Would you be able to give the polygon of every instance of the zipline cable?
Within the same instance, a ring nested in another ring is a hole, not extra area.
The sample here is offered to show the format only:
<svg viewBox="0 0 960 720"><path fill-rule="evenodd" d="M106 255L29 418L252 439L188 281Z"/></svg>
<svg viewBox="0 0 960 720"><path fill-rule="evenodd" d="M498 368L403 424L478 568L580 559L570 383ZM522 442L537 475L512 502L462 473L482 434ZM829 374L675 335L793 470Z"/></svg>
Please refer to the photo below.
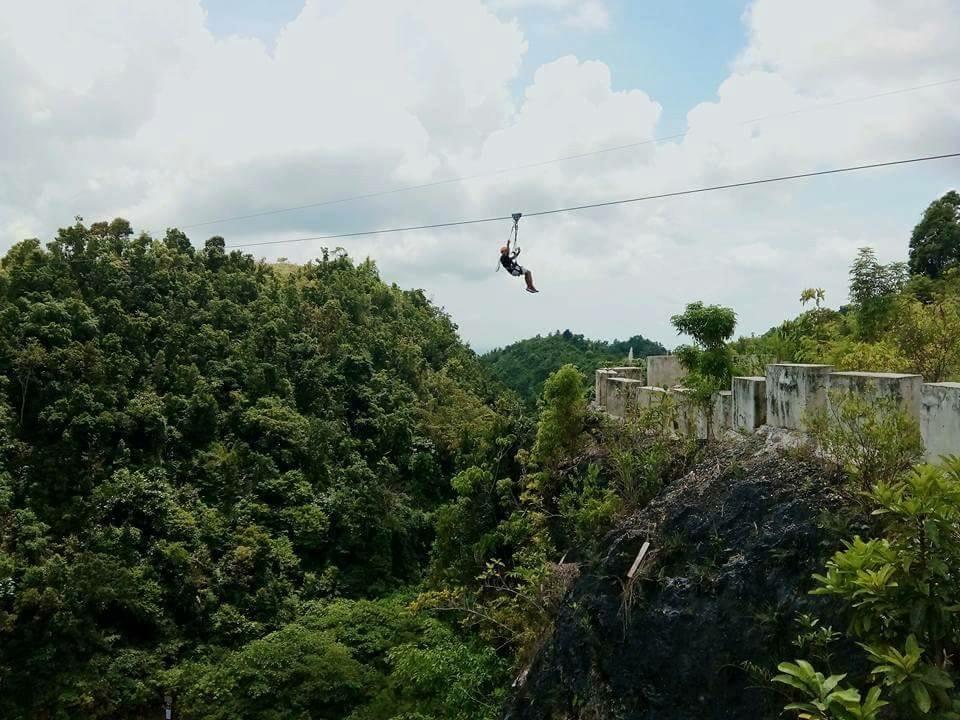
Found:
<svg viewBox="0 0 960 720"><path fill-rule="evenodd" d="M523 217L534 217L669 198L728 189L747 187L792 180L910 164L960 157L960 152L949 153L815 171L682 190L645 196L577 205L547 210L524 213ZM226 247L232 249L354 237L454 227L504 221L513 219L513 214L500 216L400 227L351 232L289 239L233 244Z"/></svg>
<svg viewBox="0 0 960 720"><path fill-rule="evenodd" d="M213 220L181 225L183 230L216 224L267 216L385 196L393 194L463 182L486 177L491 177L517 171L535 168L582 158L620 151L682 138L691 133L689 129L679 133L535 162L490 171L368 193L320 201L306 204L225 217ZM764 115L732 123L732 128L782 117L787 117L819 110L947 85L960 83L960 77L831 102L783 112Z"/></svg>

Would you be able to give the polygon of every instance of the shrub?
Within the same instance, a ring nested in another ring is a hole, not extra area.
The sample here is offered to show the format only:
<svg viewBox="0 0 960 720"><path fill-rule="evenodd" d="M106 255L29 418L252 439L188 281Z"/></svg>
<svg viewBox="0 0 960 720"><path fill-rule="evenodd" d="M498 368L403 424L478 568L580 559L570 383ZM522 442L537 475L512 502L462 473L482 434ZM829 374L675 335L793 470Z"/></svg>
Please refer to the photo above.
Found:
<svg viewBox="0 0 960 720"><path fill-rule="evenodd" d="M922 457L923 446L918 423L889 398L869 400L855 394L834 392L829 395L829 407L807 414L806 422L821 451L833 459L851 475L862 487L867 488L878 482L894 480Z"/></svg>
<svg viewBox="0 0 960 720"><path fill-rule="evenodd" d="M811 592L843 601L850 619L848 634L858 640L874 665L868 674L873 686L867 696L879 701L879 687L883 688L898 718L956 718L960 703L952 694L951 660L960 649L960 571L960 537L956 532L960 518L960 458L952 457L937 465L921 465L893 480L880 480L867 494L880 524L878 536L867 541L855 536L827 562L825 574L815 574L816 588ZM807 663L781 664L782 675L774 679L801 690L808 702L787 706L811 718L860 718L866 708L845 703L859 693L852 689L834 693L843 675L824 678Z"/></svg>

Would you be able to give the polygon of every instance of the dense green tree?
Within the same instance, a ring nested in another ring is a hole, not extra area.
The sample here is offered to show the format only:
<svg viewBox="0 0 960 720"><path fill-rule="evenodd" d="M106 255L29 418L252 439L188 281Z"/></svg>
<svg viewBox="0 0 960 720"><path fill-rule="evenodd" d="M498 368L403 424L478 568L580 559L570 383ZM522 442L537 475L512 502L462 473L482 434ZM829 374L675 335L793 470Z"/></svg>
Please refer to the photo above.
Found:
<svg viewBox="0 0 960 720"><path fill-rule="evenodd" d="M541 401L542 409L532 456L535 461L547 467L555 467L562 458L574 455L580 446L587 410L583 375L574 365L565 365L550 377L545 384Z"/></svg>
<svg viewBox="0 0 960 720"><path fill-rule="evenodd" d="M855 308L858 321L858 334L867 341L874 341L887 326L894 306L896 295L903 289L908 277L906 264L901 262L882 264L877 260L874 250L868 246L859 249L858 254L850 270L850 284L849 289L850 299Z"/></svg>
<svg viewBox="0 0 960 720"><path fill-rule="evenodd" d="M915 227L910 238L909 251L909 268L912 273L933 278L939 278L946 268L960 263L960 192L949 191L926 208L920 221Z"/></svg>
<svg viewBox="0 0 960 720"><path fill-rule="evenodd" d="M695 302L687 305L684 313L673 316L671 322L679 333L689 335L696 344L692 346L682 346L676 350L681 362L690 373L686 383L697 390L703 400L707 400L713 391L729 386L733 370L733 355L726 342L733 336L736 325L736 314L732 309L715 305L705 305L701 302Z"/></svg>
<svg viewBox="0 0 960 720"><path fill-rule="evenodd" d="M308 604L295 622L233 651L219 651L167 674L167 681L178 690L178 711L183 716L214 719L239 717L261 719L350 717L359 720L387 720L408 713L416 717L458 720L493 717L504 699L507 664L490 648L461 636L439 621L409 612L401 597L376 600L341 600Z"/></svg>

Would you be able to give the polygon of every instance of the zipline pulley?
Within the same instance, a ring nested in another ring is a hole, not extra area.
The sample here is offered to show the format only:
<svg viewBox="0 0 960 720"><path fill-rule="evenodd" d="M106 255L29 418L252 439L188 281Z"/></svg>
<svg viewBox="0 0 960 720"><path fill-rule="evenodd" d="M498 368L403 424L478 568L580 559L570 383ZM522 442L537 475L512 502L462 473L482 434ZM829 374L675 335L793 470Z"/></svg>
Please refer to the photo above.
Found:
<svg viewBox="0 0 960 720"><path fill-rule="evenodd" d="M513 220L512 237L515 251L519 251L518 235L519 223L523 213L513 213L512 216ZM510 245L510 239L508 239L508 248Z"/></svg>

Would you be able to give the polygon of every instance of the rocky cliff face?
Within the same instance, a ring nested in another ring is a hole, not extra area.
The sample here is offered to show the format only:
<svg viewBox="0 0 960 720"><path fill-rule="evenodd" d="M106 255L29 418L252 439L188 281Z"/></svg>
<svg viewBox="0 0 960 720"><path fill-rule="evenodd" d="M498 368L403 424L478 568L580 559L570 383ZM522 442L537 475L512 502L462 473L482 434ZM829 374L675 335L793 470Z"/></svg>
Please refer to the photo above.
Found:
<svg viewBox="0 0 960 720"><path fill-rule="evenodd" d="M809 595L811 573L822 569L824 559L840 544L835 532L836 512L845 505L837 490L838 479L814 462L770 447L762 435L733 441L711 451L693 471L671 485L609 537L608 551L600 563L585 570L569 595L550 635L507 714L513 720L620 718L635 720L711 720L777 718L785 700L742 669L746 661L772 670L780 660L796 658L797 614L813 613L838 630L844 622L826 601ZM635 583L626 582L626 576L645 540L651 544ZM837 665L853 661L853 648L836 647Z"/></svg>

